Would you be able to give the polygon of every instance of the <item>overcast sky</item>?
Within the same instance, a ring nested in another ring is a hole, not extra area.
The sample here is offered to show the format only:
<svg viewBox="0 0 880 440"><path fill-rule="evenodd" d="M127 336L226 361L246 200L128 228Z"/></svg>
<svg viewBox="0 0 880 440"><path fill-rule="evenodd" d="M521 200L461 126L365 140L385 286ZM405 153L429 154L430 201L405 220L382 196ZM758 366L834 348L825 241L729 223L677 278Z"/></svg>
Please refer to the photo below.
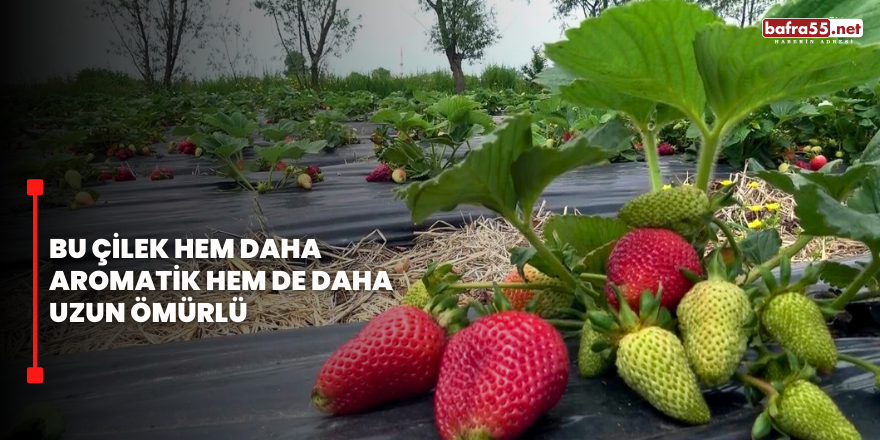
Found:
<svg viewBox="0 0 880 440"><path fill-rule="evenodd" d="M83 68L99 67L136 72L127 59L107 53L109 39L115 35L109 23L88 17L91 0L42 0L26 2L13 2L14 12L5 18L13 21L19 31L14 36L16 43L11 49L13 59L28 61L13 63L6 73L15 82L40 80L52 75L74 73ZM417 0L339 0L340 8L349 8L351 16L361 15L362 27L350 52L329 61L330 70L340 75L354 71L367 72L382 66L396 73L400 72L400 53L403 49L403 72L432 71L439 68L448 69L445 57L428 49L426 31L433 23L433 15L420 10ZM523 0L486 0L498 10L497 24L502 36L500 41L486 51L486 55L480 64L465 67L467 72L479 72L486 64L495 63L518 67L527 62L531 54L529 47L561 39L561 23L552 19L553 12L548 0L533 0L530 4ZM240 22L245 31L253 33L248 47L258 62L248 69L260 75L265 70L278 71L282 69L281 51L272 20L252 6L252 1L233 1L233 11L241 11ZM188 72L198 77L213 75L207 65L207 50L201 50L197 56L189 56ZM219 16L225 8L225 0L211 0L215 6L212 11Z"/></svg>

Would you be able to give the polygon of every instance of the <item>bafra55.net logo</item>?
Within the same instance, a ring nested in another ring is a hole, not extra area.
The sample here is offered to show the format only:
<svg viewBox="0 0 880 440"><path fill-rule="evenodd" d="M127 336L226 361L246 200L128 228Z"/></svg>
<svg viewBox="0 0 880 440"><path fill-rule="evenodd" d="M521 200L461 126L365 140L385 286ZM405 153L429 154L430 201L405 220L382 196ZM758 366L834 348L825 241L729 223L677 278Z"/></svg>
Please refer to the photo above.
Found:
<svg viewBox="0 0 880 440"><path fill-rule="evenodd" d="M816 18L764 18L762 22L762 33L765 38L853 38L862 37L864 31L862 19Z"/></svg>

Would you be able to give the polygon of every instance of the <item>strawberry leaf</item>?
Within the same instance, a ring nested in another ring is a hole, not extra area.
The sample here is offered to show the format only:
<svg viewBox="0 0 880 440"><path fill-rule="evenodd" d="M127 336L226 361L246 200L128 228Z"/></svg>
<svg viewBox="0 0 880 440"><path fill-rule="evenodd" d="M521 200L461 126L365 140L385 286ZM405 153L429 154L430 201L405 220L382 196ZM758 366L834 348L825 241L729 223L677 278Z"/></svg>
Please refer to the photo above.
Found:
<svg viewBox="0 0 880 440"><path fill-rule="evenodd" d="M842 173L836 174L799 171L794 174L788 174L773 170L758 171L757 176L779 189L792 195L796 190L796 188L808 182L817 185L825 190L836 200L844 200L857 188L863 183L867 176L876 171L880 165L880 161L864 163L852 166Z"/></svg>
<svg viewBox="0 0 880 440"><path fill-rule="evenodd" d="M491 210L509 220L517 221L517 206L527 217L531 212L532 205L544 189L555 177L578 166L594 164L616 154L624 143L622 139L629 136L622 123L609 123L574 140L557 149L537 148L532 145L531 114L525 112L508 120L479 146L471 150L465 159L430 180L414 183L396 191L398 197L404 198L415 222L420 222L437 211L450 211L460 205L479 205Z"/></svg>
<svg viewBox="0 0 880 440"><path fill-rule="evenodd" d="M751 27L742 28L728 25L715 25L706 27L698 33L693 45L699 71L705 85L708 102L720 124L738 120L759 107L776 101L800 99L832 92L860 85L875 78L880 67L880 45L804 44L774 44L773 40L763 37L759 28Z"/></svg>
<svg viewBox="0 0 880 440"><path fill-rule="evenodd" d="M510 170L513 163L523 152L532 149L531 117L527 112L508 120L479 146L471 150L465 159L432 179L426 181L413 183L396 191L397 196L404 198L415 222L421 222L434 213L440 211L451 211L459 205L474 205L483 206L510 220L515 217L517 198Z"/></svg>
<svg viewBox="0 0 880 440"><path fill-rule="evenodd" d="M874 161L880 161L880 131L878 131L873 137L864 150L858 160L859 163L862 163Z"/></svg>
<svg viewBox="0 0 880 440"><path fill-rule="evenodd" d="M566 33L567 40L547 45L544 52L554 63L587 82L576 86L602 93L603 88L616 90L615 95L631 96L653 102L662 102L675 107L693 119L701 119L705 105L706 97L694 55L693 42L698 30L711 23L717 23L722 20L711 12L693 4L675 1L643 1L609 9L597 17L585 20L578 28L569 29Z"/></svg>
<svg viewBox="0 0 880 440"><path fill-rule="evenodd" d="M852 281L861 272L859 268L854 266L842 264L837 262L826 261L821 265L820 277L823 281L833 287L842 289L847 287Z"/></svg>
<svg viewBox="0 0 880 440"><path fill-rule="evenodd" d="M814 236L832 236L851 239L863 242L874 252L880 251L880 214L866 214L842 205L819 187L816 185L809 184L799 186L794 193L796 204L795 212L805 233Z"/></svg>
<svg viewBox="0 0 880 440"><path fill-rule="evenodd" d="M779 233L776 229L766 229L758 231L752 232L739 243L740 248L746 261L753 265L759 265L771 259L778 253L782 243Z"/></svg>
<svg viewBox="0 0 880 440"><path fill-rule="evenodd" d="M849 199L847 205L851 208L859 212L866 214L880 214L880 167L873 169L868 178L862 182L862 184L852 195Z"/></svg>
<svg viewBox="0 0 880 440"><path fill-rule="evenodd" d="M592 273L605 273L605 264L613 246L605 246L609 243L616 241L629 231L629 227L621 221L615 218L607 218L596 216L563 215L551 217L544 226L544 237L557 237L561 242L569 244L574 248L576 253L582 257L590 256L588 263L585 259L585 270Z"/></svg>
<svg viewBox="0 0 880 440"><path fill-rule="evenodd" d="M557 148L537 147L524 152L512 164L511 171L515 190L523 213L530 217L534 203L548 185L561 174L581 166L595 164L605 160L628 148L631 134L621 120L615 119Z"/></svg>
<svg viewBox="0 0 880 440"><path fill-rule="evenodd" d="M773 6L765 14L765 18L827 18L831 17L846 18L857 18L862 19L864 27L864 33L863 37L855 39L856 43L870 44L880 42L880 8L877 8L876 0L851 0L836 2L824 0L799 0L780 3Z"/></svg>

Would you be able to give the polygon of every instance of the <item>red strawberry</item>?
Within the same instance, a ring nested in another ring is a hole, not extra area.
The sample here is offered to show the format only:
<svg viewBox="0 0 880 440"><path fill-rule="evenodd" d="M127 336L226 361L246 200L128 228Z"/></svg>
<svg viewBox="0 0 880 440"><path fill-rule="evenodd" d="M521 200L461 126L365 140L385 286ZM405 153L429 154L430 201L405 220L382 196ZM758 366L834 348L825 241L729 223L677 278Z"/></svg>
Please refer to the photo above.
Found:
<svg viewBox="0 0 880 440"><path fill-rule="evenodd" d="M392 170L389 165L385 163L381 163L367 176L366 181L369 182L390 182L392 179Z"/></svg>
<svg viewBox="0 0 880 440"><path fill-rule="evenodd" d="M311 402L319 409L325 412L338 415L364 411L385 403L411 398L428 392L436 385L446 336L444 331L427 312L412 306L396 306L374 317L355 337L344 344L329 357L320 370L312 393Z"/></svg>
<svg viewBox="0 0 880 440"><path fill-rule="evenodd" d="M317 182L323 181L323 173L321 169L316 165L312 164L307 167L306 172L310 177L312 181Z"/></svg>
<svg viewBox="0 0 880 440"><path fill-rule="evenodd" d="M680 301L694 284L679 271L682 267L699 275L703 274L700 259L693 247L683 238L671 230L643 228L630 231L617 242L608 258L606 293L609 301L614 307L618 306L617 298L612 288L612 283L619 289L632 309L638 313L640 295L648 289L656 296L658 287L662 285L661 305L673 313Z"/></svg>
<svg viewBox="0 0 880 440"><path fill-rule="evenodd" d="M806 162L802 160L797 160L794 165L802 169L808 170L810 169L810 165Z"/></svg>
<svg viewBox="0 0 880 440"><path fill-rule="evenodd" d="M284 161L280 161L276 163L275 167L275 171L282 171L286 170L287 166L287 165Z"/></svg>
<svg viewBox="0 0 880 440"><path fill-rule="evenodd" d="M125 167L118 167L115 174L115 181L119 182L126 181L131 181L136 180L135 177L129 168Z"/></svg>
<svg viewBox="0 0 880 440"><path fill-rule="evenodd" d="M534 296L534 291L520 288L518 289L508 288L503 290L504 295L508 300L514 310L522 310L531 300ZM502 283L523 283L525 282L519 273L517 268L515 267L503 278Z"/></svg>
<svg viewBox="0 0 880 440"><path fill-rule="evenodd" d="M817 155L811 159L810 164L810 168L814 171L818 171L822 169L828 162L827 158L823 155Z"/></svg>
<svg viewBox="0 0 880 440"><path fill-rule="evenodd" d="M168 125L167 121L162 120L164 121L161 122L161 124L163 127L167 127Z"/></svg>
<svg viewBox="0 0 880 440"><path fill-rule="evenodd" d="M161 170L158 166L151 172L150 177L152 181L161 180L168 180L174 178L173 173L169 168L161 168Z"/></svg>
<svg viewBox="0 0 880 440"><path fill-rule="evenodd" d="M289 135L285 137L285 141L287 142L291 142L292 140L291 135L290 137Z"/></svg>
<svg viewBox="0 0 880 440"><path fill-rule="evenodd" d="M568 352L561 336L555 328L535 314L517 311L507 311L482 317L453 336L444 353L434 397L435 420L442 439L447 440L473 439L502 440L512 439L522 434L542 415L558 403L564 391L570 371Z"/></svg>
<svg viewBox="0 0 880 440"><path fill-rule="evenodd" d="M121 160L125 160L128 158L128 154L126 154L130 151L126 149L120 149L115 151L115 156Z"/></svg>
<svg viewBox="0 0 880 440"><path fill-rule="evenodd" d="M675 153L675 149L672 145L667 142L661 142L658 146L658 154L661 156L665 156L672 155Z"/></svg>
<svg viewBox="0 0 880 440"><path fill-rule="evenodd" d="M309 176L314 180L315 179L320 175L322 174L322 172L320 168L316 165L312 164L307 167L306 171Z"/></svg>
<svg viewBox="0 0 880 440"><path fill-rule="evenodd" d="M570 141L572 137L572 133L570 132L565 132L562 137L562 140L564 143Z"/></svg>

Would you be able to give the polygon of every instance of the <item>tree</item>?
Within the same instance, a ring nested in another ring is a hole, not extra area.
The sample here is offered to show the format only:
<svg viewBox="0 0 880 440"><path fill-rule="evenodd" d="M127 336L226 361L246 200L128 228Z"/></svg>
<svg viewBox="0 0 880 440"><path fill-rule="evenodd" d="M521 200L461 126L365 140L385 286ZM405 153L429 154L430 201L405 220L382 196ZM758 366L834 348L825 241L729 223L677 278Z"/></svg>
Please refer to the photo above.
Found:
<svg viewBox="0 0 880 440"><path fill-rule="evenodd" d="M433 12L436 17L436 21L429 32L430 43L435 51L446 55L453 75L456 93L461 93L465 90L464 74L462 68L462 61L467 60L471 62L482 58L485 49L496 42L500 36L496 26L496 12L494 8L487 8L484 0L419 0L420 4L426 12Z"/></svg>
<svg viewBox="0 0 880 440"><path fill-rule="evenodd" d="M362 16L356 17L353 21L348 17L349 9L341 10L337 8L337 0L256 0L253 5L273 19L281 45L288 57L294 51L307 57L311 86L318 89L322 64L326 62L328 56L339 57L350 49L355 39L358 30L362 27L359 23Z"/></svg>
<svg viewBox="0 0 880 440"><path fill-rule="evenodd" d="M528 64L521 67L521 71L528 81L532 81L547 67L548 61L544 55L540 46L536 46L531 48L533 54Z"/></svg>
<svg viewBox="0 0 880 440"><path fill-rule="evenodd" d="M284 74L288 77L294 78L301 84L306 84L307 75L309 70L306 63L306 59L300 52L292 51L286 54L284 63L285 67Z"/></svg>
<svg viewBox="0 0 880 440"><path fill-rule="evenodd" d="M241 10L234 19L230 14L230 4L231 0L227 0L224 14L216 21L217 38L219 45L214 47L209 56L208 65L218 73L222 75L229 75L237 81L241 67L255 64L256 57L248 51L247 45L251 37L251 32L244 33L239 22Z"/></svg>
<svg viewBox="0 0 880 440"><path fill-rule="evenodd" d="M554 10L554 18L558 20L563 20L574 17L581 18L596 17L603 11L609 7L626 3L630 0L550 0Z"/></svg>
<svg viewBox="0 0 880 440"><path fill-rule="evenodd" d="M778 2L778 0L696 0L700 5L710 8L718 14L728 18L735 19L740 26L749 26L762 16L765 11L773 4Z"/></svg>
<svg viewBox="0 0 880 440"><path fill-rule="evenodd" d="M127 58L132 62L147 85L152 87L159 77L165 87L170 87L174 76L180 74L184 63L180 55L185 52L194 53L196 49L204 48L208 35L206 27L210 19L209 8L209 0L97 0L90 9L91 17L107 20L113 25L117 38L110 41L112 51Z"/></svg>

